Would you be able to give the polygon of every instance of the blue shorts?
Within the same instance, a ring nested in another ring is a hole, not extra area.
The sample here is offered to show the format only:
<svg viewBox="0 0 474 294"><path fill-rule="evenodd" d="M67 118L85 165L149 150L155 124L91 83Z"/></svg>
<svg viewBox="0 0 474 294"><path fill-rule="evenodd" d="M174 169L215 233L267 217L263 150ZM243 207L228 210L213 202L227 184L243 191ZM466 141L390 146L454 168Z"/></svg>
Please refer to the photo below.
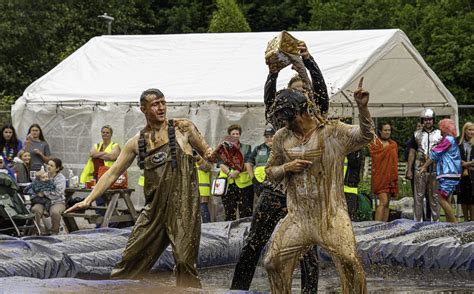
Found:
<svg viewBox="0 0 474 294"><path fill-rule="evenodd" d="M450 198L449 197L454 191L458 185L460 181L459 179L455 178L439 178L438 181L439 182L439 186L438 191L440 196L446 199Z"/></svg>

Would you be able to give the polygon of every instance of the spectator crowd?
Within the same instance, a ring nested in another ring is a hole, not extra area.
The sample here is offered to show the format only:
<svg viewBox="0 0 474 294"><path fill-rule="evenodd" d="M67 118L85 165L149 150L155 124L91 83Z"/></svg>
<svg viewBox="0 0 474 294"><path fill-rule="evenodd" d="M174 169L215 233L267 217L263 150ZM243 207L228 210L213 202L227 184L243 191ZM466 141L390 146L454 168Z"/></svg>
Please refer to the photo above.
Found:
<svg viewBox="0 0 474 294"><path fill-rule="evenodd" d="M453 120L447 119L440 120L436 129L435 113L428 108L421 114L419 123L411 138L405 144L407 159L406 178L411 181L414 201L414 219L418 221L440 221L440 208L444 209L446 221L456 222L462 217L455 215L451 204L461 205L463 221L474 220L474 131L474 123L470 122L465 123L458 137ZM50 216L52 221L52 229L48 232L41 226L42 233L58 234L60 218L66 207L65 191L67 182L66 178L61 172L63 168L62 161L58 158L53 157L48 143L39 124L31 124L24 142L19 139L13 125L4 125L0 139L0 149L2 153L0 160L1 171L7 174L23 187L23 191L31 196L31 210L40 224L43 216ZM221 197L224 213L224 220L234 220L239 218L252 216L254 205L262 190L262 185L266 179L265 168L272 146L272 140L275 130L270 127L264 130L262 143L255 142L255 147L241 142L242 127L236 123L228 127L227 134L235 137L244 160L244 170L233 170L222 162L213 165L194 152L201 199L201 214L203 222L209 222L216 217L211 217L209 205L211 197L212 178L226 179L226 191ZM398 144L391 138L392 128L389 123L383 122L378 125L376 137L368 146L372 162L371 171L371 192L376 204L373 215L374 220L389 221L390 201L400 197L398 187ZM102 141L91 147L88 159L80 177L80 182L84 184L92 179L98 180L100 167L110 168L121 153L120 145L112 140L113 130L111 126L106 125L101 128ZM363 152L360 150L347 155L344 165L344 189L348 211L352 221L359 221L361 213L361 197L358 187L364 162ZM103 198L97 198L97 205L105 205ZM457 203L454 203L453 194L457 195Z"/></svg>

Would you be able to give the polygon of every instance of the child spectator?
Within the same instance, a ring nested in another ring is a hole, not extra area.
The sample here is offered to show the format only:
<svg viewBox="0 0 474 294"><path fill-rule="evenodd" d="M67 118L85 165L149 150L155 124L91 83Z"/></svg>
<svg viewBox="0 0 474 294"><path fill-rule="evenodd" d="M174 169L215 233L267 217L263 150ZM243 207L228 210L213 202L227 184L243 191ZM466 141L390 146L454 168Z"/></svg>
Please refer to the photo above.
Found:
<svg viewBox="0 0 474 294"><path fill-rule="evenodd" d="M41 170L36 173L36 177L32 184L25 189L25 193L32 195L31 201L32 207L36 204L40 204L44 206L44 216L49 216L49 210L51 206L51 200L47 197L46 197L44 192L52 192L55 190L55 186L53 182L49 177L48 172L44 171L45 170Z"/></svg>
<svg viewBox="0 0 474 294"><path fill-rule="evenodd" d="M0 137L0 151L6 166L9 166L17 155L20 150L22 149L23 145L21 141L17 139L17 135L13 126L9 124L4 126L1 131L2 135Z"/></svg>

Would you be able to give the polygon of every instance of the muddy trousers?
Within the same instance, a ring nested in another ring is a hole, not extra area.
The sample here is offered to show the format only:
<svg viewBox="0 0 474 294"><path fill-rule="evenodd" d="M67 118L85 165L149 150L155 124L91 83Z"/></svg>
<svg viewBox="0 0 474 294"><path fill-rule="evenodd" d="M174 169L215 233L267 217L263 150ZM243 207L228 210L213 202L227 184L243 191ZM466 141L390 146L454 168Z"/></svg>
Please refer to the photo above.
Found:
<svg viewBox="0 0 474 294"><path fill-rule="evenodd" d="M324 220L317 217L312 220L308 219L304 224L298 223L298 218L289 214L279 223L273 236L269 249L266 254L264 262L269 278L272 293L287 294L291 294L292 277L295 266L301 255L309 250L310 246L317 244L326 250L330 254L338 272L340 277L343 293L367 293L365 276L361 261L357 256L355 240L349 218L346 211L342 210L336 213L339 219L330 228L322 227ZM321 225L321 231L317 228Z"/></svg>
<svg viewBox="0 0 474 294"><path fill-rule="evenodd" d="M421 221L423 217L423 207L424 209L423 201L426 193L428 195L430 208L431 208L431 216L434 222L439 220L440 203L437 192L437 188L436 173L426 173L421 174L415 173L415 188L414 211L415 221ZM428 217L425 221L429 221Z"/></svg>
<svg viewBox="0 0 474 294"><path fill-rule="evenodd" d="M236 290L249 290L260 256L264 248L271 236L278 222L287 214L286 207L286 199L285 195L267 188L263 188L252 221L249 234L246 239L246 243L243 249L235 269L232 282L231 289ZM301 283L302 293L316 293L318 285L318 269L317 248L315 245L312 250L306 254L301 262Z"/></svg>
<svg viewBox="0 0 474 294"><path fill-rule="evenodd" d="M178 287L191 287L200 288L201 284L197 274L196 264L199 246L190 246L191 241L199 244L200 234L200 225L193 228L184 225L180 230L188 230L188 234L182 234L181 239L170 231L173 227L167 219L173 218L172 213L168 213L163 209L159 209L153 213L150 212L150 208L146 206L138 218L129 238L121 260L112 271L111 278L116 279L139 279L144 277L149 271L169 244L171 243L175 264L176 283Z"/></svg>
<svg viewBox="0 0 474 294"><path fill-rule="evenodd" d="M345 192L345 197L348 209L348 213L351 220L351 221L356 222L358 221L358 218L357 213L359 204L358 203L358 195L353 193L349 193Z"/></svg>

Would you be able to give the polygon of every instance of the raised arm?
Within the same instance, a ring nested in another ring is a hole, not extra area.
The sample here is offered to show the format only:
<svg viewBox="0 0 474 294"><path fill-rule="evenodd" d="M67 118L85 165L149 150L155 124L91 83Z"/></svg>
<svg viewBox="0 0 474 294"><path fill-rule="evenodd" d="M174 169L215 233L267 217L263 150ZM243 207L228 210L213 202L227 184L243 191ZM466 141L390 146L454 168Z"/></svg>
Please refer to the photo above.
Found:
<svg viewBox="0 0 474 294"><path fill-rule="evenodd" d="M305 66L308 70L310 74L312 82L314 97L315 102L319 105L320 110L322 114L326 114L328 110L329 106L329 98L326 85L322 73L313 57L310 54L305 43L301 40L299 48L301 57L302 55L303 62Z"/></svg>
<svg viewBox="0 0 474 294"><path fill-rule="evenodd" d="M116 161L112 166L105 174L101 176L94 189L83 201L76 204L72 207L66 210L65 213L74 211L79 209L83 209L89 207L91 203L103 194L117 179L132 163L138 153L138 144L139 134L136 134L135 136L128 140L119 156Z"/></svg>
<svg viewBox="0 0 474 294"><path fill-rule="evenodd" d="M275 66L269 65L269 72L264 88L264 97L265 113L266 121L275 126L269 114L271 107L272 106L275 99L276 93L276 86L278 75L278 70Z"/></svg>
<svg viewBox="0 0 474 294"><path fill-rule="evenodd" d="M374 139L374 127L368 107L369 96L369 92L362 88L363 76L359 82L359 86L354 93L354 97L356 101L359 111L359 126L348 126L342 124L338 126L339 130L343 135L341 142L343 142L345 151L346 154L360 149Z"/></svg>

